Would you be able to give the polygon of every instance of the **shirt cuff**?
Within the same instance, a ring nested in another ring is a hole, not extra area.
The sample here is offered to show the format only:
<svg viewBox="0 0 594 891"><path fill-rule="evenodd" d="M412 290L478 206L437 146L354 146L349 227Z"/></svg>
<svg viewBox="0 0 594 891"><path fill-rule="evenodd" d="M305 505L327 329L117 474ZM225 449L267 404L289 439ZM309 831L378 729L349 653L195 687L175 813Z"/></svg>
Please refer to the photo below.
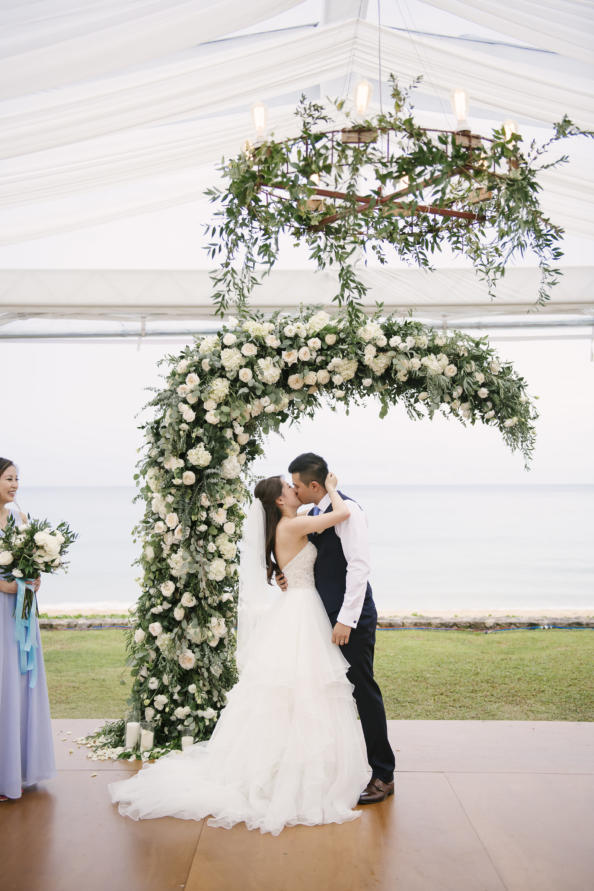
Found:
<svg viewBox="0 0 594 891"><path fill-rule="evenodd" d="M352 628L356 628L358 623L359 616L355 617L351 611L345 610L343 607L338 614L337 618L337 622L343 624Z"/></svg>

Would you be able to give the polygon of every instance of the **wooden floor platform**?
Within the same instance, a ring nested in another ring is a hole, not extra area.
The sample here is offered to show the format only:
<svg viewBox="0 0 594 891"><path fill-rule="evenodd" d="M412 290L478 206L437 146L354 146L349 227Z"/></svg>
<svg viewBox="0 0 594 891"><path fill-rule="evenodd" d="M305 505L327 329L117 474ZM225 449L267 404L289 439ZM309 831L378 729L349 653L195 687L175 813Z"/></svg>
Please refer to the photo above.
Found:
<svg viewBox="0 0 594 891"><path fill-rule="evenodd" d="M390 734L399 761L395 796L384 803L363 808L360 820L338 826L291 828L275 838L237 826L233 830L213 829L202 823L164 819L136 822L121 817L109 801L106 785L138 768L127 762L97 762L87 759L87 750L70 741L99 725L98 721L54 720L58 774L53 780L26 791L22 800L0 804L0 887L5 891L309 891L583 891L594 886L594 725L582 723L447 721L391 721Z"/></svg>

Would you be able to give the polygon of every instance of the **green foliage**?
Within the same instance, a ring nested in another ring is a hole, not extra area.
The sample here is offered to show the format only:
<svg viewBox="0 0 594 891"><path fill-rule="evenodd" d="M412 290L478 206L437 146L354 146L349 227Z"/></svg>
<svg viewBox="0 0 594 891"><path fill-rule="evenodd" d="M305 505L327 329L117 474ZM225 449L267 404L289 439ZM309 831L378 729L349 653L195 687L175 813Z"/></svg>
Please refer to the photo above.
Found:
<svg viewBox="0 0 594 891"><path fill-rule="evenodd" d="M363 140L365 132L377 132L377 141L346 142L322 106L302 98L296 113L302 123L299 136L278 143L272 139L247 149L220 166L227 186L209 189L206 194L217 206L214 223L207 227L209 256L221 264L213 273L214 299L219 315L234 304L240 313L245 312L251 291L273 267L279 255L279 238L284 234L305 245L318 270L334 266L338 271L338 291L333 300L346 310L350 324L360 323L365 286L354 262L361 252L373 254L380 263L388 263L391 254L424 268L432 268L432 255L446 248L470 260L494 297L496 284L512 259L532 253L542 273L536 304L546 303L559 276L562 231L543 214L539 201L538 172L565 162L566 155L543 165L539 158L558 140L593 133L581 130L567 117L554 125L554 136L541 146L533 143L524 155L521 137L496 128L490 137L470 140L455 132L428 130L414 124L409 92L402 91L392 76L393 111L354 124L346 122ZM312 204L317 187L346 196L341 201L329 195ZM439 214L429 212L428 207L438 207Z"/></svg>

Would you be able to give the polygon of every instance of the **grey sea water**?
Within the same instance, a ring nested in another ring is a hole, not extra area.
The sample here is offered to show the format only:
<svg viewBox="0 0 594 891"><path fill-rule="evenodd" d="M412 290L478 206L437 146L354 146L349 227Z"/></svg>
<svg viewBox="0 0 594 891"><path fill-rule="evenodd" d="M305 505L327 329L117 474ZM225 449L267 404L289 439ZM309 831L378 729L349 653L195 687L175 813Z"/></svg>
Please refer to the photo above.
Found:
<svg viewBox="0 0 594 891"><path fill-rule="evenodd" d="M379 610L497 609L594 608L594 486L351 486L344 489L364 507L369 522L374 596ZM44 577L39 599L41 611L46 606L103 604L124 607L133 604L138 595L137 568L131 565L139 551L130 534L143 506L133 503L134 488L22 488L18 495L21 507L35 517L46 517L55 523L65 518L80 535L72 549L70 573Z"/></svg>

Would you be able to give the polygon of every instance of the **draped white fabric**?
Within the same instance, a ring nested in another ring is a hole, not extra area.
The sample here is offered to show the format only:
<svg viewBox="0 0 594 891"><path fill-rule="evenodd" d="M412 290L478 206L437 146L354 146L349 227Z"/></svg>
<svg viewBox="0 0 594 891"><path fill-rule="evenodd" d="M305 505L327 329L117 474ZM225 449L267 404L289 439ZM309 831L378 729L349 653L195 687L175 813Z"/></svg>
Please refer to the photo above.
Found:
<svg viewBox="0 0 594 891"><path fill-rule="evenodd" d="M339 76L350 67L371 79L377 74L377 29L367 23L353 21L319 28L305 34L283 36L244 48L238 47L180 62L168 63L116 77L67 87L52 94L36 94L24 100L0 104L1 158L25 154L147 124L171 121L177 116L205 114L302 89ZM548 123L567 113L577 122L586 125L594 119L594 93L591 85L566 75L561 83L554 72L487 56L474 49L448 44L429 38L410 38L386 29L382 35L382 52L385 71L396 71L405 81L424 73L425 87L449 99L449 92L463 83L472 102L499 112L505 117L515 113Z"/></svg>
<svg viewBox="0 0 594 891"><path fill-rule="evenodd" d="M2 25L3 37L0 41L0 98L7 98L105 75L210 41L266 19L297 5L302 0L252 0L242 3L230 0L110 0L100 3L82 4L52 0L35 4L3 3Z"/></svg>
<svg viewBox="0 0 594 891"><path fill-rule="evenodd" d="M296 0L219 0L99 0L38 0L28 3L3 0L0 37L0 147L0 244L10 244L199 201L221 155L234 155L251 131L249 104L258 99L269 100L271 127L279 138L295 132L294 103L300 91L334 82L344 93L355 77L377 78L378 42L381 38L383 73L394 71L404 83L422 73L424 98L441 102L443 112L418 116L428 126L453 126L449 105L449 91L461 85L467 90L479 133L511 116L534 122L529 137L543 138L550 123L566 113L586 127L594 118L594 97L591 84L569 61L543 53L507 47L500 51L478 41L408 34L356 20L276 31L205 44L297 5ZM587 236L594 234L594 183L591 156L570 146L572 165L542 175L544 208L567 231ZM539 10L539 29L554 34L553 8L560 14L558 35L568 40L571 28L584 34L593 15L591 3L554 2ZM499 31L538 3L504 1ZM495 5L478 0L457 11L474 21Z"/></svg>
<svg viewBox="0 0 594 891"><path fill-rule="evenodd" d="M472 0L423 0L428 4L504 34L538 47L589 63L594 65L594 4L585 0L545 0Z"/></svg>

